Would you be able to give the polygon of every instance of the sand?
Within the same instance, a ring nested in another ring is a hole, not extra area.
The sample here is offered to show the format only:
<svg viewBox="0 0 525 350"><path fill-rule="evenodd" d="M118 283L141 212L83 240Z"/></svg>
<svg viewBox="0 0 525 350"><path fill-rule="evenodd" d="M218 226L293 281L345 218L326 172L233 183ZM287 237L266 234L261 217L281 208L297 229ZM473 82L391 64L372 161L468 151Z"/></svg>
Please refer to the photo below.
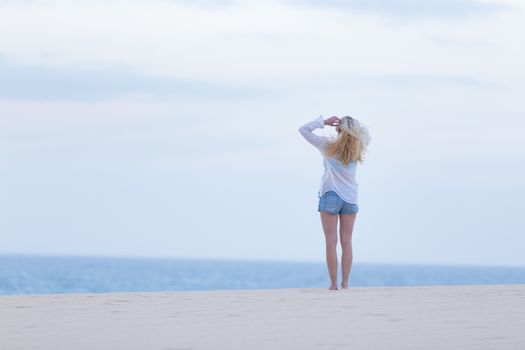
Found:
<svg viewBox="0 0 525 350"><path fill-rule="evenodd" d="M479 285L475 286L387 287L377 288L352 288L345 290L331 291L323 289L286 289L127 293L0 296L0 350L30 349L46 350L113 349L160 349L164 350L213 349L245 350L262 349L470 349L525 349L525 285Z"/></svg>

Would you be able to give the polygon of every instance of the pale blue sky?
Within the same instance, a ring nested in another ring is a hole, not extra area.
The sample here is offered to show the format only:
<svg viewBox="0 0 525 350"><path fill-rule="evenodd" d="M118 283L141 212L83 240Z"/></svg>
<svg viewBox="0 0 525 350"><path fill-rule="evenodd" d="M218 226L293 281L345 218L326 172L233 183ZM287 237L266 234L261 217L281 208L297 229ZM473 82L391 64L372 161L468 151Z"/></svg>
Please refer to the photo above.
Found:
<svg viewBox="0 0 525 350"><path fill-rule="evenodd" d="M296 128L320 115L353 115L370 128L372 143L364 164L358 169L360 211L354 234L354 261L452 264L525 265L524 236L525 160L523 88L525 84L525 9L519 1L482 2L472 1L401 1L203 1L37 1L0 1L0 34L0 67L0 253L72 254L324 261L324 241L317 209L317 191L323 168L319 152L302 139Z"/></svg>

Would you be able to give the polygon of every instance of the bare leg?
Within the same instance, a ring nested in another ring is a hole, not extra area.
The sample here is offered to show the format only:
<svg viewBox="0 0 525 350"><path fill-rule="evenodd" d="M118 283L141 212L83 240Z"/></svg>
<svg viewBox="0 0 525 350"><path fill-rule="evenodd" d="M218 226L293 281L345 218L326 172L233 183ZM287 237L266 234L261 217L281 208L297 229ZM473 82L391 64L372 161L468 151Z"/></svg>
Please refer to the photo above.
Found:
<svg viewBox="0 0 525 350"><path fill-rule="evenodd" d="M337 290L337 272L338 268L337 249L337 229L338 217L337 215L329 214L324 212L320 212L323 229L325 235L326 247L326 260L330 278L331 282L329 289L333 290Z"/></svg>
<svg viewBox="0 0 525 350"><path fill-rule="evenodd" d="M340 236L342 251L342 256L341 260L342 268L342 279L341 288L348 288L348 281L353 259L352 248L352 237L353 229L356 217L356 214L340 214Z"/></svg>

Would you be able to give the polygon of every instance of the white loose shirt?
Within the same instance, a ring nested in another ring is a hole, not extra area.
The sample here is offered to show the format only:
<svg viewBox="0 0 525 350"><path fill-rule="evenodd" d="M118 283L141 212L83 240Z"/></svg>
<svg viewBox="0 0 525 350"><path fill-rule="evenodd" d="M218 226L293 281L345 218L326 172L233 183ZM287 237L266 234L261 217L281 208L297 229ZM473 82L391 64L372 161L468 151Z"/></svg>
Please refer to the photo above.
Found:
<svg viewBox="0 0 525 350"><path fill-rule="evenodd" d="M312 131L318 128L324 128L324 120L323 116L319 116L318 118L303 125L298 130L305 139L319 150L323 158L324 171L318 193L318 198L328 191L334 191L346 202L354 204L358 204L358 184L355 179L357 165L357 161L352 161L346 166L340 161L332 157L326 157L323 153L324 148L329 137L317 135Z"/></svg>

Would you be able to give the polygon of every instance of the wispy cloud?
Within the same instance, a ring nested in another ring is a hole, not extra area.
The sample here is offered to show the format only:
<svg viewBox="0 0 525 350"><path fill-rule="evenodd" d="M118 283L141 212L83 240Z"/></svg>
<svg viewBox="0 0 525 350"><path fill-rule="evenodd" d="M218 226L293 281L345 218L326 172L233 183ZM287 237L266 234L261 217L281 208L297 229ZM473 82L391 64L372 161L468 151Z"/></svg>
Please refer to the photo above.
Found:
<svg viewBox="0 0 525 350"><path fill-rule="evenodd" d="M237 4L238 1L234 0L163 0L165 1L177 3L186 5L195 6L217 7L229 7Z"/></svg>
<svg viewBox="0 0 525 350"><path fill-rule="evenodd" d="M463 75L411 74L385 74L383 75L371 75L358 77L355 79L361 83L374 86L393 86L418 87L422 86L427 87L452 86L469 88L490 88L503 87L502 83L486 80L478 77Z"/></svg>
<svg viewBox="0 0 525 350"><path fill-rule="evenodd" d="M154 0L158 2L163 2L172 3L190 6L205 7L216 8L233 6L237 4L239 0ZM58 3L63 0L0 0L0 5L22 5L38 3L44 3L48 4L53 3ZM72 0L68 2L83 2L88 3L91 1L81 0ZM148 3L153 1L143 0L137 0L137 2L141 2ZM107 0L106 3L112 0Z"/></svg>
<svg viewBox="0 0 525 350"><path fill-rule="evenodd" d="M434 17L441 18L451 18L462 17L473 14L492 12L508 9L508 5L500 3L483 3L478 1L468 0L427 0L423 1L419 0L320 0L290 0L293 4L311 6L328 7L347 11L377 13L382 15L386 15L407 18L430 18Z"/></svg>
<svg viewBox="0 0 525 350"><path fill-rule="evenodd" d="M273 94L268 90L250 86L231 85L221 82L178 79L168 76L149 76L121 68L108 66L82 69L76 68L56 68L15 64L0 59L0 98L47 100L92 100L112 98L128 94L142 94L163 97L178 96L202 98L239 98L262 97Z"/></svg>

